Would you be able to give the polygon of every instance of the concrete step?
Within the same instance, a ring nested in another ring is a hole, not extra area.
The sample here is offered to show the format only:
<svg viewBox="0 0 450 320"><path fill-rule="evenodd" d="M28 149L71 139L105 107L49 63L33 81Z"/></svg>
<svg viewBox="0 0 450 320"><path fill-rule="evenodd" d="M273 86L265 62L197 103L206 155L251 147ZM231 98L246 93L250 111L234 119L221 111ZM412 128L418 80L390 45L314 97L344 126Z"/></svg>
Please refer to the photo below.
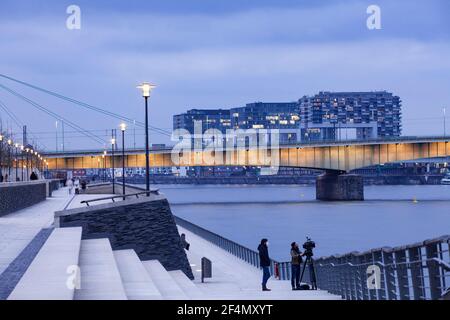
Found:
<svg viewBox="0 0 450 320"><path fill-rule="evenodd" d="M150 260L148 261L143 261L142 263L145 267L150 276L154 282L156 286L161 293L164 299L173 300L186 300L190 298L186 295L177 283L173 279L167 271L161 264L158 260Z"/></svg>
<svg viewBox="0 0 450 320"><path fill-rule="evenodd" d="M158 300L162 299L162 295L158 288L142 263L134 250L118 250L113 252L120 273L127 297L131 300Z"/></svg>
<svg viewBox="0 0 450 320"><path fill-rule="evenodd" d="M76 270L79 262L80 247L82 230L80 226L72 228L58 228L53 231L21 279L8 298L10 300L72 300L74 296L74 287L70 285L70 280L74 277L70 270Z"/></svg>
<svg viewBox="0 0 450 320"><path fill-rule="evenodd" d="M174 271L170 271L168 272L169 274L187 296L192 299L199 300L204 299L206 298L205 294L201 291L199 287L198 287L180 270L176 270Z"/></svg>
<svg viewBox="0 0 450 320"><path fill-rule="evenodd" d="M105 239L82 240L81 245L79 262L81 277L81 288L75 290L74 300L126 300L127 298L120 274L117 266L109 240Z"/></svg>

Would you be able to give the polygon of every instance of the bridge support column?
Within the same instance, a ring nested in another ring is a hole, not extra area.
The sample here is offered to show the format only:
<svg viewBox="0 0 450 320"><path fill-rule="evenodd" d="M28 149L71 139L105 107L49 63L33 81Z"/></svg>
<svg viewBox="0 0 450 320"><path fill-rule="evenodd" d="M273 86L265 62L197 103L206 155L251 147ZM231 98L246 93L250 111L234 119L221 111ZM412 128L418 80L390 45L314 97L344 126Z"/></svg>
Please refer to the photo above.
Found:
<svg viewBox="0 0 450 320"><path fill-rule="evenodd" d="M363 177L359 175L349 174L345 174L335 171L327 171L316 178L316 199L324 201L359 201L364 200L364 192Z"/></svg>

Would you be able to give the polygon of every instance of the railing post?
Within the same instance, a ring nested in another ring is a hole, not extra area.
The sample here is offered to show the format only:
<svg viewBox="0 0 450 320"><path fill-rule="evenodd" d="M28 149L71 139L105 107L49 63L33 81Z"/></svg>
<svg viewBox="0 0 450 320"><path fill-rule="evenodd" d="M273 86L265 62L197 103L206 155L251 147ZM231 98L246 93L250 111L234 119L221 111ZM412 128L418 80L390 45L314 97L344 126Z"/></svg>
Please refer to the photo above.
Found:
<svg viewBox="0 0 450 320"><path fill-rule="evenodd" d="M372 252L369 252L365 254L366 265L366 269L364 271L366 275L365 278L366 282L365 285L368 291L368 295L371 301L372 300L377 300L377 293L375 289L371 289L367 288L367 267L370 265L375 265L373 257Z"/></svg>
<svg viewBox="0 0 450 320"><path fill-rule="evenodd" d="M421 245L415 245L415 246L408 248L409 261L411 272L412 285L413 287L414 300L423 300L426 298L423 277L422 260Z"/></svg>
<svg viewBox="0 0 450 320"><path fill-rule="evenodd" d="M387 293L386 299L391 300L397 300L396 286L395 277L395 269L393 266L394 262L392 249L386 249L382 251L383 256L383 260L386 266L385 269L385 277L386 281Z"/></svg>
<svg viewBox="0 0 450 320"><path fill-rule="evenodd" d="M410 300L409 284L408 277L408 270L406 252L406 247L396 248L394 254L396 264L397 284L398 282L399 296L400 300Z"/></svg>
<svg viewBox="0 0 450 320"><path fill-rule="evenodd" d="M385 269L383 260L382 249L378 249L380 250L373 251L373 257L375 266L376 264L380 269L380 287L377 291L377 294L378 300L386 300L387 295L386 294L386 288L385 273Z"/></svg>
<svg viewBox="0 0 450 320"><path fill-rule="evenodd" d="M439 258L438 253L438 243L436 242L426 243L425 249L426 247L426 254L427 260L426 265L428 269L429 283L431 299L436 300L440 298L442 294L443 289L441 283L440 269L437 261L431 260L434 258Z"/></svg>

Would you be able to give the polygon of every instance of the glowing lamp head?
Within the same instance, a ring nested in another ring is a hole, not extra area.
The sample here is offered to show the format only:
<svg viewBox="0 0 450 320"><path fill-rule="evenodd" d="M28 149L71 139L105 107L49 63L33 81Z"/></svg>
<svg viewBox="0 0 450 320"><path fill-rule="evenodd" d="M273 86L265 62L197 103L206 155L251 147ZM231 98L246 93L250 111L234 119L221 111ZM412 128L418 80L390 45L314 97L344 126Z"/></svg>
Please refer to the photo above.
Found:
<svg viewBox="0 0 450 320"><path fill-rule="evenodd" d="M3 141L3 135L0 134L0 141Z"/></svg>
<svg viewBox="0 0 450 320"><path fill-rule="evenodd" d="M121 123L120 125L120 129L123 133L126 129L126 124L125 123Z"/></svg>
<svg viewBox="0 0 450 320"><path fill-rule="evenodd" d="M12 144L12 140L10 139L7 140L8 145L11 145Z"/></svg>
<svg viewBox="0 0 450 320"><path fill-rule="evenodd" d="M21 151L24 151L24 146L22 144L20 147Z"/></svg>
<svg viewBox="0 0 450 320"><path fill-rule="evenodd" d="M15 148L19 148L19 144L17 143L15 143Z"/></svg>
<svg viewBox="0 0 450 320"><path fill-rule="evenodd" d="M111 139L111 144L114 145L116 144L116 139L114 138Z"/></svg>
<svg viewBox="0 0 450 320"><path fill-rule="evenodd" d="M144 82L136 88L141 89L143 98L144 97L149 97L151 93L151 92L156 86L147 82Z"/></svg>

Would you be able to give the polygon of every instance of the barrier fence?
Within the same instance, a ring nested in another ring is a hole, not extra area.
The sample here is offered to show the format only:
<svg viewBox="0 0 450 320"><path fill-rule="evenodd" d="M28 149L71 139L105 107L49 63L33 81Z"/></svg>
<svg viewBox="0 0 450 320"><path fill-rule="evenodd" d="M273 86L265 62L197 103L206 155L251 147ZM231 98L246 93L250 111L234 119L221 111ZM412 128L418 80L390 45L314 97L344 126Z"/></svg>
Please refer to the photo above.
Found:
<svg viewBox="0 0 450 320"><path fill-rule="evenodd" d="M340 296L344 299L351 300L421 300L449 298L450 293L448 287L450 280L450 235L409 245L391 248L387 247L372 250L360 253L354 252L347 254L319 258L314 261L314 267L318 288ZM181 218L174 216L177 224L250 264L259 268L259 255L257 251L248 248ZM281 280L291 280L291 263L272 260L271 267L271 273ZM303 282L311 283L308 265L303 276Z"/></svg>

